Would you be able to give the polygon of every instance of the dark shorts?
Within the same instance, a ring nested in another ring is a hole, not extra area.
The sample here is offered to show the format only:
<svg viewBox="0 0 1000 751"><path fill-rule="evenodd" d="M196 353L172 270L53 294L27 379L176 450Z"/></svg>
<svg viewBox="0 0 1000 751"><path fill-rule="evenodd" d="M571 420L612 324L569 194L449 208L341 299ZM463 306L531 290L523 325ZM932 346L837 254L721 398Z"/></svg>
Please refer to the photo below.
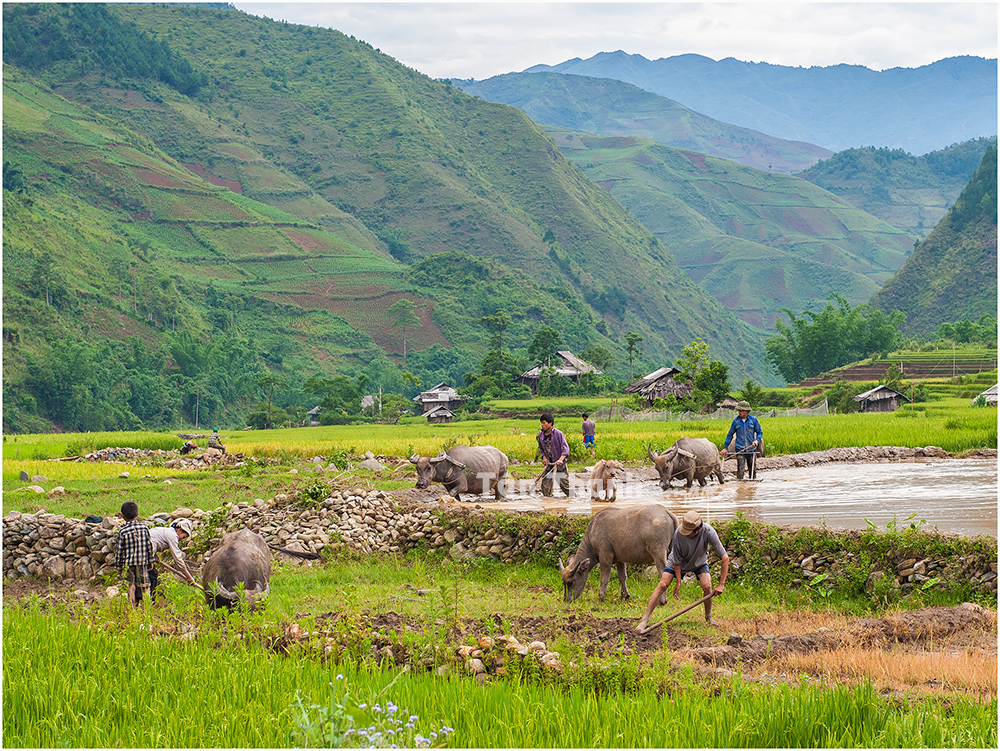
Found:
<svg viewBox="0 0 1000 751"><path fill-rule="evenodd" d="M709 573L710 569L707 563L688 571L682 570L681 579L688 574L692 573L698 576L705 573ZM669 572L672 573L673 569L665 566L664 571L665 573Z"/></svg>
<svg viewBox="0 0 1000 751"><path fill-rule="evenodd" d="M595 436L591 435L584 435L583 440L584 446L593 446L595 441Z"/></svg>

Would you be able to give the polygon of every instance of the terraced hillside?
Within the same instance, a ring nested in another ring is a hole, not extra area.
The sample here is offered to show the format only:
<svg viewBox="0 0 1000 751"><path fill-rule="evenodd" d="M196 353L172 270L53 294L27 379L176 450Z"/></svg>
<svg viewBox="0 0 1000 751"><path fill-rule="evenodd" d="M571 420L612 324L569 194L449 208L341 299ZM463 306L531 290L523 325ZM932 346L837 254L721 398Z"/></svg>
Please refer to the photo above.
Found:
<svg viewBox="0 0 1000 751"><path fill-rule="evenodd" d="M731 363L744 362L763 378L764 368L761 338L680 272L672 256L632 215L573 168L535 125L514 108L485 102L407 68L370 46L334 31L273 22L228 9L151 5L113 5L110 12L166 44L185 59L206 82L196 96L187 96L153 81L137 82L61 59L33 71L61 95L87 105L141 133L177 161L214 182L339 235L377 254L406 263L447 251L460 251L519 269L566 306L582 300L592 339L620 351L615 342L631 329L645 337L644 348L654 361L672 361L686 343L700 336ZM510 344L524 348L544 315L503 300L516 316ZM482 352L481 327L437 320L451 342ZM473 320L484 304L478 297L467 319ZM608 298L623 300L624 305L603 305ZM62 20L70 30L73 17Z"/></svg>
<svg viewBox="0 0 1000 751"><path fill-rule="evenodd" d="M907 235L809 182L793 176L770 173L690 151L674 149L642 138L599 136L551 128L547 129L568 159L625 205L669 248L688 275L743 320L763 329L772 329L778 309L821 309L833 291L854 305L866 302L902 264L913 242Z"/></svg>
<svg viewBox="0 0 1000 751"><path fill-rule="evenodd" d="M881 381L888 367L894 365L899 368L906 379L919 380L934 378L950 378L997 371L997 349L963 349L959 351L938 350L927 352L892 353L886 360L848 366L801 382L798 386L805 387L834 383L841 380L854 381Z"/></svg>

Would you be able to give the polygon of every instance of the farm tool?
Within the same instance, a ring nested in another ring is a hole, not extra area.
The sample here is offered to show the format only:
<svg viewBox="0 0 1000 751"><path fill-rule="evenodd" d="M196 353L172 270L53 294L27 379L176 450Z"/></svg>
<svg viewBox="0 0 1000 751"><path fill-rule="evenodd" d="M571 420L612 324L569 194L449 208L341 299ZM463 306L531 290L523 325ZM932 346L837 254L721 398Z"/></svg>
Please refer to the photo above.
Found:
<svg viewBox="0 0 1000 751"><path fill-rule="evenodd" d="M748 476L750 480L756 480L756 460L759 450L757 446L752 448L743 450L728 454L726 458L732 457L743 456L749 457L748 458L749 471Z"/></svg>
<svg viewBox="0 0 1000 751"><path fill-rule="evenodd" d="M665 618L647 627L642 633L645 634L650 633L653 629L658 627L689 611L699 605L704 603L714 597L715 592L712 592L707 595Z"/></svg>

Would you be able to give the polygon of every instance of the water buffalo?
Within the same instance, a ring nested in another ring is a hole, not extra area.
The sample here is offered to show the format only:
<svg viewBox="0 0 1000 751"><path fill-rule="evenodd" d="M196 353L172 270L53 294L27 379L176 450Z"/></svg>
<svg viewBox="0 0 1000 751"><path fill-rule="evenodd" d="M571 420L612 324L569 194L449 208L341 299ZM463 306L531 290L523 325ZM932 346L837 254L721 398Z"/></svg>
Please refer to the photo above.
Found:
<svg viewBox="0 0 1000 751"><path fill-rule="evenodd" d="M455 446L434 457L420 457L416 455L410 457L410 461L415 464L418 476L416 488L425 488L436 482L442 483L449 494L461 501L460 493L484 494L489 491L493 491L495 499L499 500L504 494L503 488L509 463L508 457L493 446Z"/></svg>
<svg viewBox="0 0 1000 751"><path fill-rule="evenodd" d="M220 547L211 555L202 572L202 586L208 605L213 609L224 606L231 608L240 600L236 585L242 581L245 587L243 595L251 607L256 599L266 597L269 593L269 580L271 572L271 560L269 547L262 536L247 529L241 529L227 534L223 537Z"/></svg>
<svg viewBox="0 0 1000 751"><path fill-rule="evenodd" d="M583 591L590 571L596 563L600 564L600 585L599 598L603 602L610 579L612 565L616 565L623 599L630 598L626 583L626 564L654 564L659 572L663 570L678 523L674 514L661 505L653 504L639 507L607 508L594 515L587 527L583 538L577 550L564 566L560 558L561 577L564 585L564 602L573 602Z"/></svg>
<svg viewBox="0 0 1000 751"><path fill-rule="evenodd" d="M654 454L649 445L648 454L659 474L661 487L664 491L669 488L674 478L686 479L686 488L690 488L696 479L703 488L707 483L705 479L715 474L720 484L724 483L718 448L709 439L699 438L681 437L668 450L658 455Z"/></svg>
<svg viewBox="0 0 1000 751"><path fill-rule="evenodd" d="M605 499L609 501L615 501L617 488L615 480L618 474L624 472L620 463L614 460L600 460L591 471L589 479L590 490L592 499L599 497L600 489L603 488Z"/></svg>

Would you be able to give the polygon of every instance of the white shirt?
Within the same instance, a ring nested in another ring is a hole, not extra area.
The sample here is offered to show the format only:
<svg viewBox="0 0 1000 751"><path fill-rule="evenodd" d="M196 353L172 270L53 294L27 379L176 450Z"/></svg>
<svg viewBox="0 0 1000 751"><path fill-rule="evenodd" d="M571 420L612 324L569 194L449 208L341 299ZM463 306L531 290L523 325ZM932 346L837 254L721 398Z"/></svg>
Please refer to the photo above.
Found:
<svg viewBox="0 0 1000 751"><path fill-rule="evenodd" d="M154 557L160 553L169 549L174 560L183 567L184 561L183 554L178 545L179 541L176 531L172 528L168 526L166 527L155 527L150 529L149 532L154 551ZM186 570L185 566L182 570Z"/></svg>

